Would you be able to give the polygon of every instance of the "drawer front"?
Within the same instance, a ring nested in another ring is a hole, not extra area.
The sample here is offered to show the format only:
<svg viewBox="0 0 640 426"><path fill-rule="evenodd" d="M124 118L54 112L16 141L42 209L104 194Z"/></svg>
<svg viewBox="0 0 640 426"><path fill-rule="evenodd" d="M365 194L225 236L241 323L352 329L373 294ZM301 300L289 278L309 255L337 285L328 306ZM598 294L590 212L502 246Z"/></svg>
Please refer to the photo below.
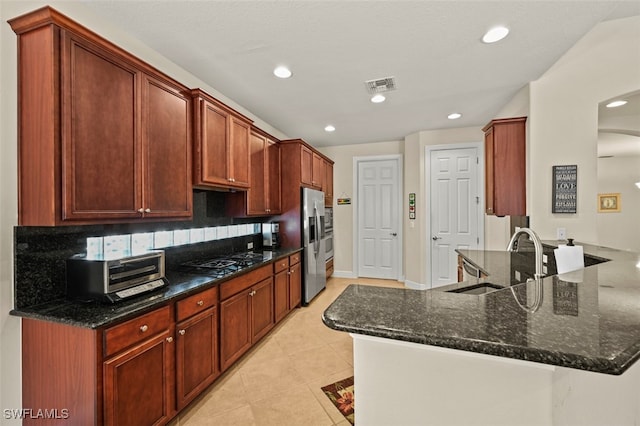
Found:
<svg viewBox="0 0 640 426"><path fill-rule="evenodd" d="M290 258L286 257L285 258L279 259L274 262L274 273L276 274L284 270L288 269L289 265L289 259Z"/></svg>
<svg viewBox="0 0 640 426"><path fill-rule="evenodd" d="M271 265L266 265L239 277L223 283L220 286L220 300L224 300L244 290L249 288L256 283L259 282L273 274L273 270Z"/></svg>
<svg viewBox="0 0 640 426"><path fill-rule="evenodd" d="M181 321L190 317L211 307L216 305L218 301L218 287L213 287L211 288L181 300L176 303L176 315L177 321Z"/></svg>
<svg viewBox="0 0 640 426"><path fill-rule="evenodd" d="M156 334L169 329L172 323L171 310L171 306L165 306L149 313L133 319L108 329L104 332L105 346L105 356L109 356L118 352L132 345L142 341Z"/></svg>
<svg viewBox="0 0 640 426"><path fill-rule="evenodd" d="M301 260L301 253L299 252L289 256L289 264L292 265L293 265L300 262Z"/></svg>

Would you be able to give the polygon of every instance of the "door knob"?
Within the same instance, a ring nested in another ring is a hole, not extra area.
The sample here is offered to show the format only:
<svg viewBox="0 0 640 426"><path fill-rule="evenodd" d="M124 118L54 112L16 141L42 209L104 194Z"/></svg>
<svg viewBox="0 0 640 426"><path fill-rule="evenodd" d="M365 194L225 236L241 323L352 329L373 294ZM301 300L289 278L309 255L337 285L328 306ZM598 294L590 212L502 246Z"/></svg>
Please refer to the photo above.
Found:
<svg viewBox="0 0 640 426"><path fill-rule="evenodd" d="M391 236L397 236L397 233L393 232L395 233L390 233Z"/></svg>
<svg viewBox="0 0 640 426"><path fill-rule="evenodd" d="M441 237L433 236L432 239L434 241L438 241L436 240L443 239Z"/></svg>

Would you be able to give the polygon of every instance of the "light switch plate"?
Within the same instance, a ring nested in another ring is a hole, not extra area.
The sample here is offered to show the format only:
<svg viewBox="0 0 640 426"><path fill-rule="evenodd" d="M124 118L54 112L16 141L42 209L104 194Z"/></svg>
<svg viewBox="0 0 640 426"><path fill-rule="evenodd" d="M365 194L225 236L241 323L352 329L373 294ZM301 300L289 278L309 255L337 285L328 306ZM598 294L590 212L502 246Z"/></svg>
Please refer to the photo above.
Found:
<svg viewBox="0 0 640 426"><path fill-rule="evenodd" d="M247 245L247 249L249 250L253 249L253 244L254 246L253 242L248 242Z"/></svg>
<svg viewBox="0 0 640 426"><path fill-rule="evenodd" d="M557 240L565 240L566 238L566 228L562 227L561 228L557 228Z"/></svg>

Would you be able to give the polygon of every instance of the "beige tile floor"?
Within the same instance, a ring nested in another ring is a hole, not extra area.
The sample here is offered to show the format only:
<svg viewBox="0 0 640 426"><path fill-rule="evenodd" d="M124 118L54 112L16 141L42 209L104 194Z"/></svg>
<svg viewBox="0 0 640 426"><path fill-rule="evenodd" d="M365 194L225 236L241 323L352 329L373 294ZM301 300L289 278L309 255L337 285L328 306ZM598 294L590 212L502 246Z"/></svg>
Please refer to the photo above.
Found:
<svg viewBox="0 0 640 426"><path fill-rule="evenodd" d="M384 286L403 287L401 282L384 280L331 278L327 283L327 288L316 297L309 306L295 310L221 377L172 422L171 426L229 425L256 426L270 425L345 426L350 425L323 393L321 387L353 375L353 363L352 340L349 334L328 329L322 322L321 314L332 301L351 283Z"/></svg>

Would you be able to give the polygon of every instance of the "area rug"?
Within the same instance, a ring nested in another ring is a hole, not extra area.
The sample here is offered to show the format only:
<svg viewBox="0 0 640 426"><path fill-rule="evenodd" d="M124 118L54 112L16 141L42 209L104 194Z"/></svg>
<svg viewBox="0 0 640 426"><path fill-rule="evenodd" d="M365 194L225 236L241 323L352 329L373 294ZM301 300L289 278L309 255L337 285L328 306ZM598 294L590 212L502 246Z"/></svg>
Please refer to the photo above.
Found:
<svg viewBox="0 0 640 426"><path fill-rule="evenodd" d="M354 378L353 376L321 388L334 405L353 426L354 423Z"/></svg>

